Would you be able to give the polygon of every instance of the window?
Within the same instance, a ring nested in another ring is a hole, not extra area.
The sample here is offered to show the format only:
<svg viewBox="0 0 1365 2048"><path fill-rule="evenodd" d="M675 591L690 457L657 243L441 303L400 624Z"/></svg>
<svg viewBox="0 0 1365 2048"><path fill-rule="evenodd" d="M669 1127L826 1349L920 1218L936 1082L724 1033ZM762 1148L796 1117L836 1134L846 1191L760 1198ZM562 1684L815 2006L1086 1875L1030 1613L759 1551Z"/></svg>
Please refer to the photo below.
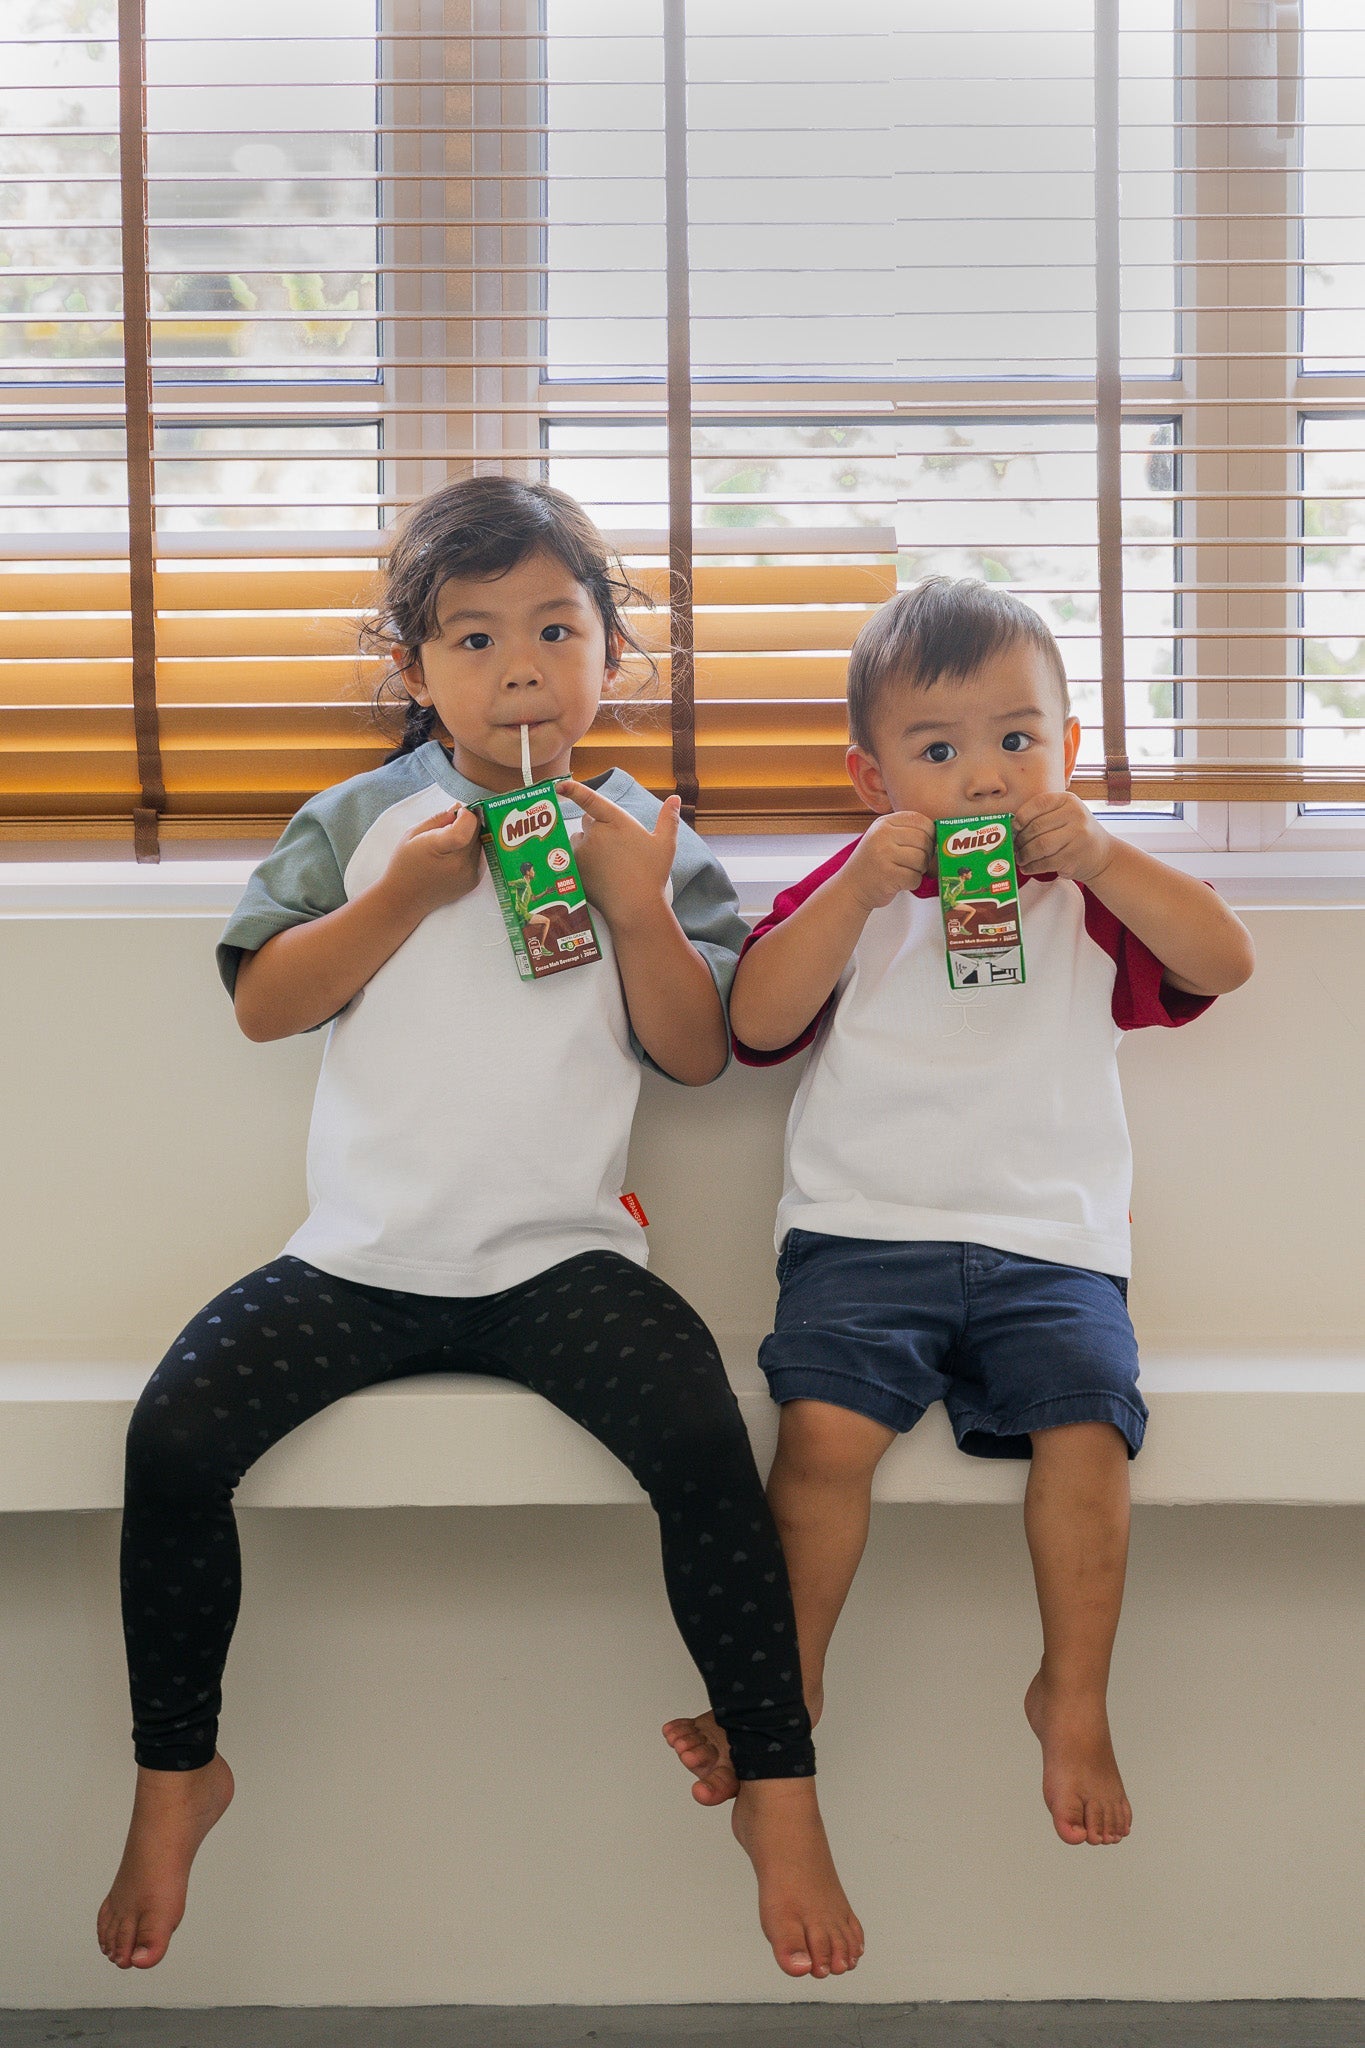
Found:
<svg viewBox="0 0 1365 2048"><path fill-rule="evenodd" d="M143 838L271 832L310 790L378 759L352 627L398 505L470 466L546 475L580 496L661 596L689 438L693 627L675 620L686 715L641 689L584 744L585 772L617 755L662 789L695 744L700 821L712 830L844 826L857 815L843 769L842 659L868 608L928 571L1005 580L1044 613L1061 640L1086 736L1078 785L1096 803L1123 792L1114 741L1133 768L1132 829L1172 848L1350 847L1365 844L1365 683L1361 169L1356 101L1365 37L1346 0L1280 5L1213 0L967 0L952 14L904 0L790 1L779 12L755 0L687 0L686 95L669 98L665 0L381 0L335 0L323 34L308 0L242 0L229 25L182 0L148 0L146 184L121 174L115 0L21 0L0 107L0 423L6 652L0 663L0 831L110 831L139 813ZM156 667L134 686L123 355L121 190L147 214ZM670 680L668 610L644 622ZM1117 199L1104 167L1118 135Z"/></svg>

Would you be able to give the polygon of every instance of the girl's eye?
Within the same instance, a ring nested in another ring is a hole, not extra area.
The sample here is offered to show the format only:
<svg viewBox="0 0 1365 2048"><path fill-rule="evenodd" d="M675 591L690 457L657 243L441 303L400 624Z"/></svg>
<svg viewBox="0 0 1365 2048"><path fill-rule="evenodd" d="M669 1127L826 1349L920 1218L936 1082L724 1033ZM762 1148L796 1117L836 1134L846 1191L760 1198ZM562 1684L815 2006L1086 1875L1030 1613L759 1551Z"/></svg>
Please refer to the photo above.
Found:
<svg viewBox="0 0 1365 2048"><path fill-rule="evenodd" d="M1001 743L1004 750L1012 752L1022 752L1028 750L1033 744L1032 737L1020 731L1011 731L1005 735Z"/></svg>
<svg viewBox="0 0 1365 2048"><path fill-rule="evenodd" d="M492 644L492 638L487 632L477 631L465 636L461 644L472 651L483 651Z"/></svg>
<svg viewBox="0 0 1365 2048"><path fill-rule="evenodd" d="M956 756L956 749L949 743L945 741L938 741L930 744L925 750L925 758L936 763L945 763Z"/></svg>
<svg viewBox="0 0 1365 2048"><path fill-rule="evenodd" d="M569 628L562 624L553 624L543 628L541 639L548 640L553 644L559 644L560 640L569 638Z"/></svg>

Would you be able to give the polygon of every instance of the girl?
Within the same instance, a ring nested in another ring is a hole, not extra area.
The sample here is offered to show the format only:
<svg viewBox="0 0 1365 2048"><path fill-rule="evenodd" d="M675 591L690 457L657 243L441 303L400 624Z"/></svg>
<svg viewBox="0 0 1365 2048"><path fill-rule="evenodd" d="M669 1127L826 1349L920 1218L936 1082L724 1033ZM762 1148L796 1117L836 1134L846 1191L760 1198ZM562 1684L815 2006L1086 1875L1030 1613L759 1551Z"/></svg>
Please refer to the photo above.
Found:
<svg viewBox="0 0 1365 2048"><path fill-rule="evenodd" d="M834 1871L819 1816L787 1575L738 1409L710 1334L687 1304L646 1270L644 1234L619 1197L642 1060L692 1086L715 1079L728 1057L724 999L745 934L725 873L677 814L616 768L587 786L568 779L571 758L633 638L619 608L631 592L582 509L550 487L488 476L447 485L410 511L390 553L384 620L406 713L401 746L380 768L325 791L304 806L252 878L219 946L219 965L245 1035L261 1042L330 1023L309 1141L310 1214L279 1257L216 1298L176 1341L137 1405L128 1439L122 1578L138 1778L127 1849L98 1921L102 1951L121 1968L158 1964L183 1914L192 1858L232 1798L232 1775L215 1749L221 1678L237 1611L240 1574L231 1496L246 1469L295 1425L352 1390L430 1370L493 1372L535 1389L600 1438L638 1478L660 1517L667 1593L742 1780L734 1827L758 1874L761 1923L785 1972L820 1976L854 1967L863 1939ZM604 960L523 985L480 851L478 802L521 785L521 728L528 728L534 777L558 779L568 818L583 821L579 860ZM535 1102L536 1173L529 1174L515 1136Z"/></svg>

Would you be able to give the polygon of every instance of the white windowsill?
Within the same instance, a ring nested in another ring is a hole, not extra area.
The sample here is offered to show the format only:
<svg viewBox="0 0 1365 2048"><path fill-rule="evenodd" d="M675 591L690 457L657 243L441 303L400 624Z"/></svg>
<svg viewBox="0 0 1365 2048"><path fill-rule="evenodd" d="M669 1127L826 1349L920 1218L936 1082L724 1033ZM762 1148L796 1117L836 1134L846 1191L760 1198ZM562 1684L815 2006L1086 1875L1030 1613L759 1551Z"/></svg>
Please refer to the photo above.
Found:
<svg viewBox="0 0 1365 2048"><path fill-rule="evenodd" d="M644 1496L609 1452L546 1402L499 1379L423 1377L356 1395L304 1424L250 1472L238 1495L241 1506L271 1508L640 1504ZM1151 1413L1147 1442L1133 1469L1134 1502L1152 1506L1357 1504L1365 1502L1365 1359L1359 1353L1241 1354L1150 1349L1144 1353L1142 1385ZM115 1509L122 1503L124 1434L150 1364L50 1364L0 1364L0 1512ZM986 1460L959 1454L939 1406L893 1447L877 1474L878 1501L980 1506L1021 1500L1027 1471L1021 1461ZM759 1461L766 1468L775 1442L777 1414L753 1362L753 1340L737 1336L725 1345Z"/></svg>
<svg viewBox="0 0 1365 2048"><path fill-rule="evenodd" d="M140 865L132 859L0 860L0 917L88 918L96 915L227 918L264 848L223 858L206 858L176 850L157 863ZM1365 906L1365 850L1238 853L1163 851L1156 836L1144 831L1142 841L1176 868L1214 883L1229 902L1241 908L1320 908ZM766 911L778 891L803 876L845 844L850 834L718 837L709 842L732 875L745 912Z"/></svg>

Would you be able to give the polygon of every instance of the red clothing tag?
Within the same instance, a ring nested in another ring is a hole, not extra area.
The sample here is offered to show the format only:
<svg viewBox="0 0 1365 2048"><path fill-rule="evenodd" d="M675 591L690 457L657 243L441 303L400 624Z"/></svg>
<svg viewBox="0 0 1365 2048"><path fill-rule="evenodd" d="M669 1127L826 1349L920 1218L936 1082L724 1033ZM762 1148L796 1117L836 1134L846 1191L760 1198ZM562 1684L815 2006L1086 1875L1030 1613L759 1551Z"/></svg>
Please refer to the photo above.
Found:
<svg viewBox="0 0 1365 2048"><path fill-rule="evenodd" d="M622 1204L642 1228L648 1227L648 1219L638 1198L634 1193L626 1193L619 1198Z"/></svg>

